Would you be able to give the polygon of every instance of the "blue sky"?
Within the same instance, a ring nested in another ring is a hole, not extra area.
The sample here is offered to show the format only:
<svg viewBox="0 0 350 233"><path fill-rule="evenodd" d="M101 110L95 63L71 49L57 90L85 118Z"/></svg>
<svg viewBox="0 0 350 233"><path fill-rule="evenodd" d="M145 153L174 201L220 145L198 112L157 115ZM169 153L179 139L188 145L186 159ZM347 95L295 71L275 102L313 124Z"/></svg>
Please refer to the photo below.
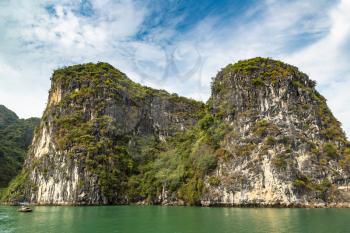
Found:
<svg viewBox="0 0 350 233"><path fill-rule="evenodd" d="M259 56L276 58L297 66L318 83L318 90L328 99L328 103L335 115L342 123L348 135L350 134L350 63L350 0L344 0L254 0L233 0L229 1L209 0L198 1L190 0L155 0L151 1L131 0L63 0L59 1L47 0L38 1L16 0L1 0L0 8L0 102L16 112L20 117L41 116L46 104L52 71L57 68L73 64L88 62L106 61L123 71L133 80L152 87L163 89L200 100L206 101L210 94L210 81L220 69L230 63L243 59Z"/></svg>

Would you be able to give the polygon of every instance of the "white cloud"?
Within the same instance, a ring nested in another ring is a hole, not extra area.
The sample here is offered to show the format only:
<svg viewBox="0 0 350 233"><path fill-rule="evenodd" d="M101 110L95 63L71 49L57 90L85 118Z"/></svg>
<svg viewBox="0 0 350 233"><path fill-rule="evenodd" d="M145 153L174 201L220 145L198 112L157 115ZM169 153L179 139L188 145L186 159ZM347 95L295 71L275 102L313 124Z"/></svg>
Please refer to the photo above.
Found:
<svg viewBox="0 0 350 233"><path fill-rule="evenodd" d="M1 20L0 25L0 102L8 106L22 117L41 116L47 96L47 91L50 86L50 76L53 69L74 63L91 62L106 60L123 69L132 66L124 62L125 55L121 52L131 47L129 40L137 32L145 17L145 9L132 1L127 0L115 1L91 1L91 17L79 13L80 1L48 1L4 1L0 3L0 16Z"/></svg>
<svg viewBox="0 0 350 233"><path fill-rule="evenodd" d="M343 125L344 130L346 131L347 135L350 135L350 108L348 107L350 102L350 90L349 92L350 84L350 75L346 76L346 80L337 82L333 82L325 88L324 87L323 93L326 97L328 100L328 104L333 111L333 112L338 119Z"/></svg>
<svg viewBox="0 0 350 233"><path fill-rule="evenodd" d="M344 0L339 3L339 5L330 12L330 18L331 24L329 33L324 38L302 50L298 51L291 55L287 56L287 59L298 65L320 82L321 85L326 84L342 77L335 77L340 73L348 73L349 75L350 67L348 61L350 56L349 51L344 51L343 49L345 45L350 45L350 23L350 2Z"/></svg>
<svg viewBox="0 0 350 233"><path fill-rule="evenodd" d="M188 45L195 47L205 62L199 74L200 79L197 84L198 90L194 93L188 93L180 84L177 91L183 94L204 100L208 97L211 77L215 75L218 70L227 64L242 59L258 56L263 56L277 58L298 66L303 71L309 74L310 78L316 80L319 84L318 88L329 101L329 105L337 118L343 123L345 131L350 135L350 113L348 106L350 99L348 90L350 86L350 68L349 64L350 50L350 1L343 0L338 2L318 1L266 1L265 4L257 5L239 19L233 22L227 21L226 27L218 27L219 19L209 17L204 20L191 31L181 37L177 42L179 46ZM187 66L194 64L193 60L188 62ZM192 77L192 80L198 78ZM181 82L178 78L176 81Z"/></svg>
<svg viewBox="0 0 350 233"><path fill-rule="evenodd" d="M349 62L350 56L350 1L342 0L336 7L329 11L330 25L330 31L324 38L302 50L297 51L293 54L285 57L287 60L298 66L307 73L308 73L311 78L317 80L321 92L328 99L330 107L334 112L336 116L343 124L344 128L348 135L350 134L350 110L347 105L350 103L350 96L349 92L350 84L350 66Z"/></svg>
<svg viewBox="0 0 350 233"><path fill-rule="evenodd" d="M189 75L184 79L178 75L172 79L172 84L173 90L182 94L206 100L211 92L209 92L211 77L215 76L218 70L229 63L242 59L258 56L281 57L289 47L291 42L299 36L304 33L315 35L319 35L325 32L329 27L326 13L320 14L323 8L326 4L319 1L296 1L289 3L282 1L270 1L259 5L255 5L244 14L238 17L233 20L225 19L215 16L209 16L201 21L197 26L188 32L177 37L172 46L180 50L184 48L193 48L182 58L181 69L187 70L191 67L199 67L193 75ZM196 86L198 89L193 88L193 81L197 81ZM316 19L308 20L311 16L315 17L317 15ZM170 83L164 82L164 86ZM195 63L200 59L201 62Z"/></svg>
<svg viewBox="0 0 350 233"><path fill-rule="evenodd" d="M349 87L350 71L349 60L350 2L346 0L338 1L316 0L305 1L267 0L254 4L243 13L231 18L222 18L220 14L208 15L197 24L185 32L177 30L177 26L186 18L178 14L162 25L162 15L151 15L158 7L138 1L126 0L117 1L107 0L92 0L86 11L80 12L81 2L65 0L59 1L47 0L43 1L0 1L0 19L6 19L0 22L0 102L14 110L21 116L26 117L34 115L41 116L50 83L49 78L53 69L66 65L85 62L107 61L129 75L134 80L153 87L160 88L205 101L210 96L210 80L223 66L238 60L258 56L278 58L298 66L319 83L319 90L328 98L331 108L344 125L347 132L350 133L350 114L347 107L350 97L346 89ZM152 22L156 22L152 28L147 28L146 17L151 17ZM136 35L145 31L148 33L140 40Z"/></svg>

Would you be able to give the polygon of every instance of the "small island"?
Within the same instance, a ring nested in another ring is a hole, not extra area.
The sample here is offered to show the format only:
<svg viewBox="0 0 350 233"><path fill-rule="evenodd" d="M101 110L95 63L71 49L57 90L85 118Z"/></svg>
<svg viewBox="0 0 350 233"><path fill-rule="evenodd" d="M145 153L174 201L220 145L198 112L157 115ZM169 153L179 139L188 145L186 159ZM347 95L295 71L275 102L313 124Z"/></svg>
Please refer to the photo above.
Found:
<svg viewBox="0 0 350 233"><path fill-rule="evenodd" d="M47 106L26 157L23 169L2 193L2 203L15 204L25 200L35 205L90 205L133 204L225 206L292 207L350 207L350 194L348 187L350 168L350 146L340 124L328 108L325 98L315 89L316 83L295 67L273 59L259 57L230 64L222 69L213 80L211 98L205 103L136 84L130 80L125 74L106 63L76 65L56 70L53 75Z"/></svg>

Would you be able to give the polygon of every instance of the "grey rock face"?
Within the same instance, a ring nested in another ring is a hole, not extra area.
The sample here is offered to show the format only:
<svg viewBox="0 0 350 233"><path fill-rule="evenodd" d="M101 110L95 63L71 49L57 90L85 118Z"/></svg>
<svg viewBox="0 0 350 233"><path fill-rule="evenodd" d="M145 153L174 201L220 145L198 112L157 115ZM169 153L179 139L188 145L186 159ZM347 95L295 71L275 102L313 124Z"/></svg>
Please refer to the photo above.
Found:
<svg viewBox="0 0 350 233"><path fill-rule="evenodd" d="M213 84L212 104L214 113L222 115L226 124L232 128L221 143L222 148L229 156L225 160L221 159L218 168L214 173L214 177L221 181L215 188L207 183L209 192L204 195L202 202L207 205L253 205L312 206L335 205L342 202L347 198L348 193L343 190L348 190L349 174L344 166L344 151L347 141L338 121L334 118L327 106L324 98L314 89L315 83L295 68L275 61L262 59L258 62L260 67L275 66L281 66L286 75L278 74L274 76L262 68L246 74L238 69L233 69L220 72Z"/></svg>
<svg viewBox="0 0 350 233"><path fill-rule="evenodd" d="M52 85L47 106L39 130L35 136L22 173L25 182L10 188L15 192L6 199L12 202L23 198L37 204L124 204L132 202L166 204L198 204L210 206L317 206L349 206L350 153L349 144L339 123L328 108L325 100L315 89L315 83L295 67L271 59L255 58L228 66L218 73L212 84L212 95L206 104L142 86L131 81L124 74L105 63L79 65L56 71L52 79Z"/></svg>
<svg viewBox="0 0 350 233"><path fill-rule="evenodd" d="M24 198L35 204L56 204L60 205L75 204L94 204L127 203L127 198L122 194L125 187L126 177L122 163L116 157L123 149L130 157L130 161L141 159L145 156L142 151L143 144L154 144L166 141L168 137L192 127L197 121L195 114L202 109L204 105L198 102L141 86L132 82L123 74L106 64L101 63L91 66L92 72L84 78L84 72L74 70L80 67L71 67L77 74L73 75L68 68L63 75L58 70L54 75L47 106L39 130L34 139L32 148L29 153L24 170L28 173L28 178L32 184L28 193ZM95 77L93 71L104 70ZM81 69L90 71L88 66ZM110 177L117 178L111 181Z"/></svg>

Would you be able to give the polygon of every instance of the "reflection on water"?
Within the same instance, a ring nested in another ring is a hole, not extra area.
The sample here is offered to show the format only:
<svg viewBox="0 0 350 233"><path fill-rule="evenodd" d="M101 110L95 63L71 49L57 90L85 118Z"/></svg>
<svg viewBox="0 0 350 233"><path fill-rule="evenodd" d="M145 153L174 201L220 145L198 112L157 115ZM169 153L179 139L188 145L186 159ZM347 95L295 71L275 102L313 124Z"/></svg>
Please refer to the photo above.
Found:
<svg viewBox="0 0 350 233"><path fill-rule="evenodd" d="M33 213L28 214L18 213L14 207L0 207L0 232L12 233L69 232L100 232L145 233L253 233L259 232L278 233L314 233L333 232L335 233L350 232L350 224L348 220L350 216L350 209L276 209L268 208L264 209L252 208L214 208L180 207L140 206L110 206L106 207L35 207Z"/></svg>

